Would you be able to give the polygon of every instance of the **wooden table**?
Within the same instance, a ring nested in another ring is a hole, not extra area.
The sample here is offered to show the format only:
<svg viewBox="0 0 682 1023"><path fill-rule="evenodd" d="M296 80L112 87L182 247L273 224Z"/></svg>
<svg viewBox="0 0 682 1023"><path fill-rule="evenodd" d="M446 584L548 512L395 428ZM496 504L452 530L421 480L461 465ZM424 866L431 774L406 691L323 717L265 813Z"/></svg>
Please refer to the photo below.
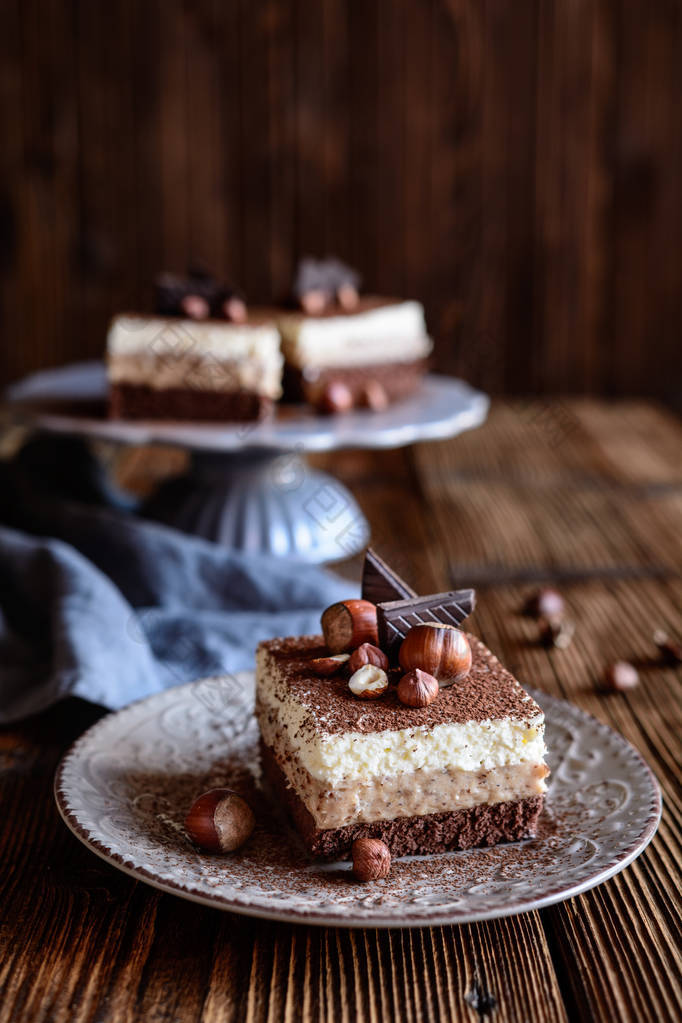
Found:
<svg viewBox="0 0 682 1023"><path fill-rule="evenodd" d="M644 854L621 875L585 895L539 912L488 923L410 931L368 932L276 925L209 910L141 885L99 861L71 836L56 815L50 786L63 749L101 712L74 700L0 734L2 784L0 1021L20 1021L371 1020L674 1020L681 1014L679 866L682 817L679 781L681 671L659 665L651 637L656 626L682 635L682 426L671 415L645 404L557 403L496 405L485 428L455 440L379 455L352 452L321 459L351 486L372 523L376 544L421 592L466 583L479 587L479 608L471 625L522 679L575 702L625 735L648 759L664 788L664 816L658 835ZM548 651L536 643L537 624L517 613L526 592L545 579L561 586L577 624L575 639L566 651ZM638 664L642 685L630 694L601 695L595 687L605 664L620 657ZM129 454L121 471L140 478L140 456Z"/></svg>

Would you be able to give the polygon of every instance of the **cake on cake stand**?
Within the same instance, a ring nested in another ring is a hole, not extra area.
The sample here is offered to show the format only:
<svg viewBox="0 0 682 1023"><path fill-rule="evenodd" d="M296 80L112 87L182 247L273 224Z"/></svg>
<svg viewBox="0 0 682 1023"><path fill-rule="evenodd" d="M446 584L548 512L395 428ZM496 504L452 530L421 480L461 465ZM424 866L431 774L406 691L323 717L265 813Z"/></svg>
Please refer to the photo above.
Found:
<svg viewBox="0 0 682 1023"><path fill-rule="evenodd" d="M109 420L105 410L107 383L103 363L88 362L37 373L10 388L5 396L13 419L41 431L127 445L160 444L177 446L190 451L190 467L184 475L168 481L141 507L141 514L229 547L319 563L342 559L360 551L369 542L369 527L354 497L331 475L311 468L305 461L305 453L353 448L375 449L400 447L419 441L449 438L481 424L487 416L489 398L458 379L434 374L426 376L417 394L381 412L359 410L340 416L321 416L305 406L280 406L274 419L268 422L231 424Z"/></svg>

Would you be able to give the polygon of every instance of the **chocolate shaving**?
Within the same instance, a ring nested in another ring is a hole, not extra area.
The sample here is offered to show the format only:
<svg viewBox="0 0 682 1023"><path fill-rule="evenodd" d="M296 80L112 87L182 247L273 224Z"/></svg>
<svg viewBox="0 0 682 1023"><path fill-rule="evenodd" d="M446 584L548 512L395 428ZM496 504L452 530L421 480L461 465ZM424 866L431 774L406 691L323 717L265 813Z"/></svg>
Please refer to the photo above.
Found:
<svg viewBox="0 0 682 1023"><path fill-rule="evenodd" d="M437 622L458 627L475 609L475 591L471 589L464 589L426 596L379 603L377 609L378 628L380 645L393 660L396 656L400 645L412 627L429 622Z"/></svg>
<svg viewBox="0 0 682 1023"><path fill-rule="evenodd" d="M417 597L416 592L376 554L372 548L368 548L365 555L362 579L362 598L375 604Z"/></svg>

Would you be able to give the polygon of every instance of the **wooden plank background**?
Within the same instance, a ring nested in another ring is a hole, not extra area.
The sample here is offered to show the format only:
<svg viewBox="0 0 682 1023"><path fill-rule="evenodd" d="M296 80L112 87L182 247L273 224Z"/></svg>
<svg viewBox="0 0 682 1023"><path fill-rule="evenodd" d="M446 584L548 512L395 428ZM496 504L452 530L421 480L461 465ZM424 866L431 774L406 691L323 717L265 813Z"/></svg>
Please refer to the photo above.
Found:
<svg viewBox="0 0 682 1023"><path fill-rule="evenodd" d="M0 65L0 384L44 365L100 355L109 315L148 298L148 284L159 267L181 269L197 261L240 282L255 301L284 295L300 254L334 252L363 268L367 288L424 299L441 365L494 392L582 392L651 394L682 402L682 130L682 6L672 0L234 0L108 0L5 0Z"/></svg>

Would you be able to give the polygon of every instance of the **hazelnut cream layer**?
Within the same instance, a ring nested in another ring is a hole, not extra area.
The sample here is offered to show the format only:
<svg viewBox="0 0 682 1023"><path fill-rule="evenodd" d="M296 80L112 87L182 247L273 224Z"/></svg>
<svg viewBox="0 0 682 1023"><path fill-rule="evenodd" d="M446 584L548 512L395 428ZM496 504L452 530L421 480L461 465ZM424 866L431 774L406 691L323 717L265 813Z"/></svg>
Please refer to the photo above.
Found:
<svg viewBox="0 0 682 1023"><path fill-rule="evenodd" d="M280 745L280 754L294 756L310 777L330 789L356 781L365 783L422 772L454 771L477 772L523 764L544 765L544 717L540 708L481 642L470 635L473 658L471 673L462 683L442 690L437 700L425 708L410 709L399 703L394 687L378 701L361 701L350 693L345 677L319 678L306 668L306 662L322 653L320 636L270 641L260 645L257 655L257 712L262 730L275 729L269 738Z"/></svg>
<svg viewBox="0 0 682 1023"><path fill-rule="evenodd" d="M367 780L351 778L332 786L311 776L291 748L285 733L277 728L275 712L265 711L261 704L257 709L263 741L272 753L285 777L320 829L340 828L353 824L461 810L484 804L491 804L535 797L544 793L547 769L544 765L526 762L487 769L469 770L448 767L432 770L421 768L380 778L371 777Z"/></svg>
<svg viewBox="0 0 682 1023"><path fill-rule="evenodd" d="M178 388L215 391L249 390L270 398L280 397L283 359L280 349L279 334L273 320L260 319L241 324L218 320L197 321L173 318L139 316L131 314L116 316L110 326L107 341L108 370L110 380L114 383L149 387L159 390Z"/></svg>
<svg viewBox="0 0 682 1023"><path fill-rule="evenodd" d="M283 314L277 318L282 340L282 349L289 364L299 369L310 367L321 368L343 368L395 362L411 362L425 358L431 352L432 343L427 334L423 308L419 303L411 301L398 302L370 297L363 298L357 310L347 313L328 313L318 316L308 316L298 313Z"/></svg>

